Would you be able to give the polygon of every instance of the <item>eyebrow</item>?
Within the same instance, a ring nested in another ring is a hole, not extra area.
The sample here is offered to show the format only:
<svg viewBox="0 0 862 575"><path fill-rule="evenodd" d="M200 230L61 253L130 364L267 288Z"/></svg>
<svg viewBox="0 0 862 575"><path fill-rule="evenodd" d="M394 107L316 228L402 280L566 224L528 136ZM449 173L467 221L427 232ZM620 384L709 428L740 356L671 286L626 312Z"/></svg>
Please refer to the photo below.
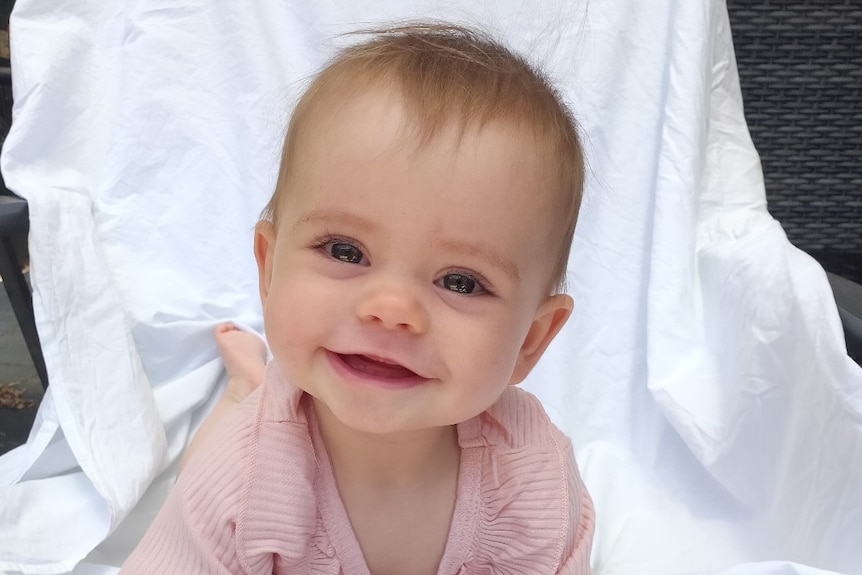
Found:
<svg viewBox="0 0 862 575"><path fill-rule="evenodd" d="M435 238L431 241L431 245L455 254L478 259L502 271L516 280L520 279L520 273L514 262L492 248L480 244L445 238ZM317 208L310 211L295 222L294 228L310 223L314 223L322 221L345 225L364 231L372 231L378 229L377 225L370 220L353 213L336 209L323 209Z"/></svg>
<svg viewBox="0 0 862 575"><path fill-rule="evenodd" d="M346 225L365 231L373 230L378 227L374 223L367 219L355 214L346 211L338 210L315 208L296 221L294 228L300 227L301 225L323 221Z"/></svg>

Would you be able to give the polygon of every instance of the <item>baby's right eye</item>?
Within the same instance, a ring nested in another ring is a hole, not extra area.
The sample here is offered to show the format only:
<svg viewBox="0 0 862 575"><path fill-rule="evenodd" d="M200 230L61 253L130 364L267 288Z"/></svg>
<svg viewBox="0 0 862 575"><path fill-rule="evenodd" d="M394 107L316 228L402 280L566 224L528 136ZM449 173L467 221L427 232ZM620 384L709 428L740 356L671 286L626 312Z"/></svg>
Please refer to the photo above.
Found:
<svg viewBox="0 0 862 575"><path fill-rule="evenodd" d="M361 250L351 244L338 242L340 243L331 243L328 248L330 255L334 258L347 263L356 264L361 264L364 260L364 256Z"/></svg>
<svg viewBox="0 0 862 575"><path fill-rule="evenodd" d="M329 257L336 260L350 264L367 265L367 261L361 249L350 241L343 238L330 237L324 239L315 245L314 248L319 249Z"/></svg>

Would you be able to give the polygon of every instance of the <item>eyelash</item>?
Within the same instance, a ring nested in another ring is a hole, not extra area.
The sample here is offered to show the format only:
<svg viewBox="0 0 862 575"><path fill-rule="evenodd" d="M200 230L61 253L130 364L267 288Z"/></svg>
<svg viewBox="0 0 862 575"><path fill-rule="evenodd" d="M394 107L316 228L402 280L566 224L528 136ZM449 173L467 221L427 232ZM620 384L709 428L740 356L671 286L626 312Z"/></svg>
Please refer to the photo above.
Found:
<svg viewBox="0 0 862 575"><path fill-rule="evenodd" d="M449 290L440 284L444 279L450 276L460 276L474 282L478 292L466 293L463 295L478 296L492 296L496 294L489 288L489 284L485 278L479 274L459 269L449 269L437 280L433 283L443 289L455 293L462 293L455 290ZM359 251L362 256L364 262L368 262L363 249L357 242L352 239L338 236L328 235L311 245L312 249L320 251L327 258L346 263L352 263L338 258L324 249L336 244L342 244L350 246ZM358 261L352 265L361 265Z"/></svg>

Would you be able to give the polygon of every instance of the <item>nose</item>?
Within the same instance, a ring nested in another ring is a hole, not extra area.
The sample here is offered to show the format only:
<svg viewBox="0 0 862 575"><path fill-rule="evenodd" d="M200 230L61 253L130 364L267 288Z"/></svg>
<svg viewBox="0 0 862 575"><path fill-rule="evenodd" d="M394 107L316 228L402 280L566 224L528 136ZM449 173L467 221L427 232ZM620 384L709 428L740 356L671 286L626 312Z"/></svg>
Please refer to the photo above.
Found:
<svg viewBox="0 0 862 575"><path fill-rule="evenodd" d="M366 286L359 298L356 305L356 313L360 320L367 323L375 324L390 330L396 330L414 334L422 334L427 330L429 319L428 312L416 291L404 282L378 281Z"/></svg>

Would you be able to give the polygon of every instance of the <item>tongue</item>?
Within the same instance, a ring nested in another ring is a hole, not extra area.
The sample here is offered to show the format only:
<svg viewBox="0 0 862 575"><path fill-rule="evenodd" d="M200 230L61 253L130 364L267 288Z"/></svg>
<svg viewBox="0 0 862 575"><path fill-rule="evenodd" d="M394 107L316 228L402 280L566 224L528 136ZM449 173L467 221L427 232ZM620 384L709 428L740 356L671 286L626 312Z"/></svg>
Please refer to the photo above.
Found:
<svg viewBox="0 0 862 575"><path fill-rule="evenodd" d="M362 355L342 355L342 359L350 368L373 376L394 379L412 377L416 377L417 374L402 366L395 364L391 364L377 361Z"/></svg>

